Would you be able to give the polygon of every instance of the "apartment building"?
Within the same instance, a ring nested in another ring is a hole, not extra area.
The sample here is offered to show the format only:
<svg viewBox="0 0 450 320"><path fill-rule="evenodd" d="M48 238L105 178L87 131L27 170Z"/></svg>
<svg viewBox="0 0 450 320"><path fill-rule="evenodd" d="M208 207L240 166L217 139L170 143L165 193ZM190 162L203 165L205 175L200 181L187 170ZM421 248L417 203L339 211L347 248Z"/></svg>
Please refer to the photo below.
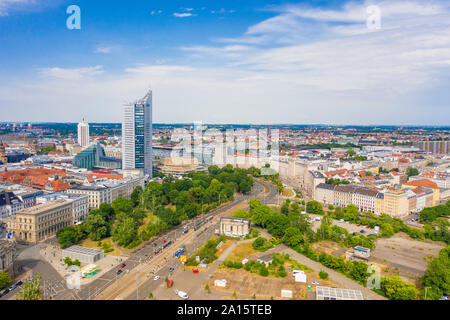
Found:
<svg viewBox="0 0 450 320"><path fill-rule="evenodd" d="M381 212L389 215L393 217L399 217L404 216L409 214L409 202L407 193L403 191L389 191L384 193L384 200L382 204Z"/></svg>
<svg viewBox="0 0 450 320"><path fill-rule="evenodd" d="M407 188L417 188L419 187L424 188L428 188L432 189L433 193L432 202L430 206L435 206L439 204L440 200L440 189L438 185L428 179L421 179L423 180L419 180L411 181L407 182L402 185L402 189Z"/></svg>
<svg viewBox="0 0 450 320"><path fill-rule="evenodd" d="M27 208L13 216L12 216L5 220L7 224L7 229L13 232L14 236L17 241L21 241L35 243L46 239L49 237L56 235L57 231L72 224L73 220L72 213L72 201L68 200L59 199L57 200Z"/></svg>
<svg viewBox="0 0 450 320"><path fill-rule="evenodd" d="M78 186L65 191L70 194L87 195L88 197L89 209L98 209L102 203L106 203L111 204L116 198L122 197L130 199L132 193L137 186L145 187L145 178L141 177L137 178L133 177L131 178L122 180L117 182L97 184Z"/></svg>
<svg viewBox="0 0 450 320"><path fill-rule="evenodd" d="M82 194L58 193L51 193L38 197L37 200L38 203L47 203L58 199L69 200L72 202L72 215L73 219L72 224L76 224L85 220L89 213L89 196Z"/></svg>
<svg viewBox="0 0 450 320"><path fill-rule="evenodd" d="M316 196L315 200L327 204L331 203L336 206L345 207L351 204L355 205L360 211L371 212L377 214L385 213L395 217L405 215L416 209L413 205L415 201L408 198L408 193L402 190L398 191L390 191L382 192L375 189L351 185L340 185L336 186L324 184L319 184L316 188ZM416 195L410 193L409 196L413 197Z"/></svg>
<svg viewBox="0 0 450 320"><path fill-rule="evenodd" d="M14 215L15 213L24 209L24 203L21 198L17 196L12 192L7 192L3 191L1 192L0 193L0 218L5 218L9 216Z"/></svg>

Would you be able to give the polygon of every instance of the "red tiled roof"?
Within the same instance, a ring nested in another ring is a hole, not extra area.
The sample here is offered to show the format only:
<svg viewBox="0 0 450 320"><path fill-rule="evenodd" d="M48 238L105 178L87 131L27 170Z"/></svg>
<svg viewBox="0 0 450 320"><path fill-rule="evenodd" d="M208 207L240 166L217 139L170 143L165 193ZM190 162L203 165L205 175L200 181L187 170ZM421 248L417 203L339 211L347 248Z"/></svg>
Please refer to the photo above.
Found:
<svg viewBox="0 0 450 320"><path fill-rule="evenodd" d="M427 179L423 179L423 180L410 181L405 183L404 185L408 186L423 187L436 189L440 189L439 188L436 183L433 182Z"/></svg>

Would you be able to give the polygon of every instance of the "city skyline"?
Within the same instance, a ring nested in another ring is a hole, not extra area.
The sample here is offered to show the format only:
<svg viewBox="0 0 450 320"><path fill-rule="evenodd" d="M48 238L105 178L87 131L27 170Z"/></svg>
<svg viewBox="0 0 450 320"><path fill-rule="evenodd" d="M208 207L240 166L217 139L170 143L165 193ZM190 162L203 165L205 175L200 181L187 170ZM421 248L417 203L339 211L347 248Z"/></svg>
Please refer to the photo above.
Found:
<svg viewBox="0 0 450 320"><path fill-rule="evenodd" d="M233 1L212 4L202 1L193 1L189 7L175 1L168 4L131 2L106 7L85 1L74 2L81 8L81 30L67 30L66 25L66 9L72 3L62 1L22 1L18 4L11 1L1 1L0 6L1 53L0 102L2 121L65 122L85 116L95 123L120 122L121 105L150 86L157 92L154 118L157 123L189 123L200 120L206 123L224 124L233 123L240 124L409 125L445 126L449 117L448 68L450 7L445 1L369 1L273 2L248 1L243 5ZM381 30L368 30L366 7L377 4L381 10ZM38 29L42 36L34 37L27 30Z"/></svg>

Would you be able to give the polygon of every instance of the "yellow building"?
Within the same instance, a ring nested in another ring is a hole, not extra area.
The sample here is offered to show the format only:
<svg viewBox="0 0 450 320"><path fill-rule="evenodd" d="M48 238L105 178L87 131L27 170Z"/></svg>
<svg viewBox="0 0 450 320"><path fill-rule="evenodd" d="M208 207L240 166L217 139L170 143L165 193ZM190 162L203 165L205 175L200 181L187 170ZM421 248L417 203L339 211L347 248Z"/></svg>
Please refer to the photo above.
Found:
<svg viewBox="0 0 450 320"><path fill-rule="evenodd" d="M55 235L61 229L72 224L73 219L72 214L72 200L67 200L59 199L54 201L37 205L16 213L16 215L6 219L8 230L12 231L16 240L35 243Z"/></svg>
<svg viewBox="0 0 450 320"><path fill-rule="evenodd" d="M407 194L402 190L400 191L389 191L384 193L384 198L383 200L381 213L387 214L393 217L399 217L404 216L409 214L409 202Z"/></svg>

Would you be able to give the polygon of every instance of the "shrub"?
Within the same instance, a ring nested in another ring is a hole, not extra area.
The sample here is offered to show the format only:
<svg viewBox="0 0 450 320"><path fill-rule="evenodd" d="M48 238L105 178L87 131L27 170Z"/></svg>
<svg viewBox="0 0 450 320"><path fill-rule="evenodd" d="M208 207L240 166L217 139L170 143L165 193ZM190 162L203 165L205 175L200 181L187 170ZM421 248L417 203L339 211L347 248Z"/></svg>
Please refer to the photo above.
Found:
<svg viewBox="0 0 450 320"><path fill-rule="evenodd" d="M328 278L328 273L322 270L319 272L319 277L324 280Z"/></svg>

